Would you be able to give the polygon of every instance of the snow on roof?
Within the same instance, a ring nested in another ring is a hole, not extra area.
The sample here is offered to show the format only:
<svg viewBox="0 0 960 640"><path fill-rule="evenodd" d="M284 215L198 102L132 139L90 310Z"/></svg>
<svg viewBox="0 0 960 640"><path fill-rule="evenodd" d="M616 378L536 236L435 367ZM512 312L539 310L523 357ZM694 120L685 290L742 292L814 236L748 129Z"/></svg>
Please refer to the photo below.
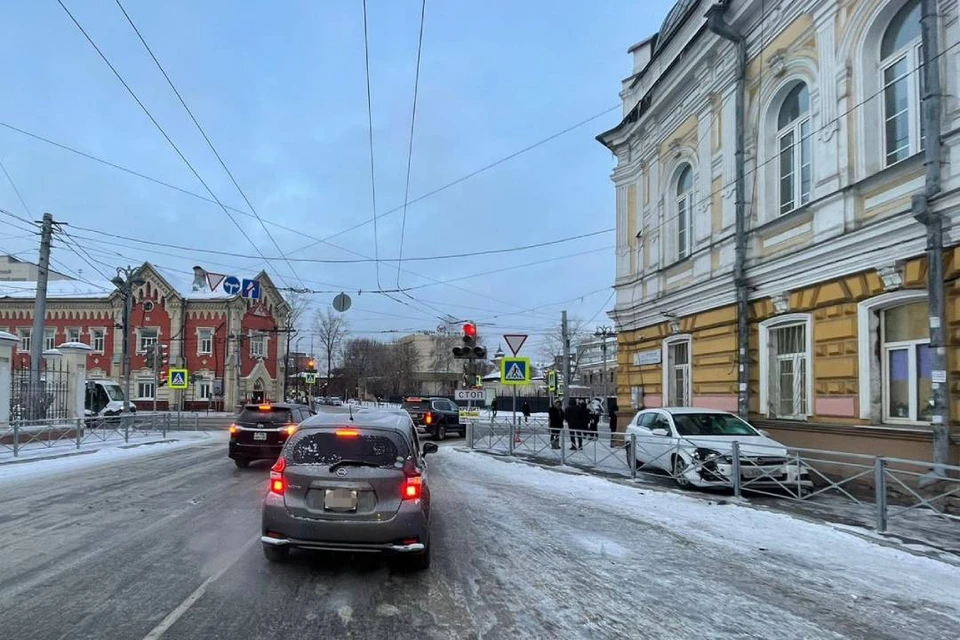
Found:
<svg viewBox="0 0 960 640"><path fill-rule="evenodd" d="M98 284L93 282L87 282L76 280L50 280L47 285L47 298L55 299L107 298L115 289L111 283ZM36 299L37 282L29 281L5 281L0 283L0 298Z"/></svg>
<svg viewBox="0 0 960 640"><path fill-rule="evenodd" d="M169 270L164 268L160 268L152 264L150 266L178 292L186 299L197 300L225 300L234 297L226 294L219 288L215 291L211 291L205 278L202 283L202 287L194 287L194 278L182 272Z"/></svg>

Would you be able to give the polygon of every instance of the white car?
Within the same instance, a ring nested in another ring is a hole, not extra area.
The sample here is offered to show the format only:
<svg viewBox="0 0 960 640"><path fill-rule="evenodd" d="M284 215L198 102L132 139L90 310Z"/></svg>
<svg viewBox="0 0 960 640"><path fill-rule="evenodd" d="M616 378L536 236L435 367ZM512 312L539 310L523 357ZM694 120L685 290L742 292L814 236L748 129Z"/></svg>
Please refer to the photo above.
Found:
<svg viewBox="0 0 960 640"><path fill-rule="evenodd" d="M656 468L670 473L681 487L695 486L704 487L732 486L733 470L733 442L739 443L741 486L769 489L779 487L802 493L813 487L806 466L795 457L790 456L786 447L732 413L698 408L662 408L639 411L626 427L628 456L635 455L637 467ZM630 434L636 434L636 451L630 449Z"/></svg>

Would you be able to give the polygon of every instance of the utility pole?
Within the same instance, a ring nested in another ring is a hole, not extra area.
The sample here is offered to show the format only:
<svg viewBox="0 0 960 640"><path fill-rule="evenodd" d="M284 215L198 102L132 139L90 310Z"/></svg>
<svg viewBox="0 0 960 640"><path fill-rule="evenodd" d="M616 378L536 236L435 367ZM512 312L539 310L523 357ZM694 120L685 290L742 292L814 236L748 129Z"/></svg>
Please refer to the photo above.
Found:
<svg viewBox="0 0 960 640"><path fill-rule="evenodd" d="M122 373L124 380L124 405L123 412L130 413L131 379L131 320L133 300L133 288L141 285L145 282L139 275L140 268L127 267L123 268L117 268L117 275L111 280L123 297L122 329L123 333L122 356Z"/></svg>
<svg viewBox="0 0 960 640"><path fill-rule="evenodd" d="M607 387L607 338L617 335L609 326L602 326L597 329L594 335L601 340L602 362L602 390L604 405L606 405L608 396Z"/></svg>
<svg viewBox="0 0 960 640"><path fill-rule="evenodd" d="M30 385L31 393L30 412L32 418L41 418L41 366L44 343L44 334L45 316L50 254L52 245L53 219L52 214L44 213L41 224L41 241L39 253L37 286L32 329L30 356Z"/></svg>
<svg viewBox="0 0 960 640"><path fill-rule="evenodd" d="M570 342L568 332L567 310L562 310L561 326L562 346L563 360L562 364L563 370L564 397L567 404L569 404L571 384L570 359Z"/></svg>

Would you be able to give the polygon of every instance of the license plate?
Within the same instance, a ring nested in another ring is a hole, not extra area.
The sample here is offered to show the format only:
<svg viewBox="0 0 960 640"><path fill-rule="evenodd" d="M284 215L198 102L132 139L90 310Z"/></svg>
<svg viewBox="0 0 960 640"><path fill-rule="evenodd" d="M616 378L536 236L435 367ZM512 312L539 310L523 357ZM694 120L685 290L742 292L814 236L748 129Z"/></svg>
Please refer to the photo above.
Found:
<svg viewBox="0 0 960 640"><path fill-rule="evenodd" d="M325 510L343 512L356 511L358 502L357 497L357 491L345 489L329 489L325 491L324 500L324 506Z"/></svg>
<svg viewBox="0 0 960 640"><path fill-rule="evenodd" d="M756 478L767 475L774 475L777 470L775 469L767 469L760 467L744 467L741 469L743 477L752 478Z"/></svg>
<svg viewBox="0 0 960 640"><path fill-rule="evenodd" d="M267 440L267 434L263 432L255 432L253 435L253 439L263 441Z"/></svg>

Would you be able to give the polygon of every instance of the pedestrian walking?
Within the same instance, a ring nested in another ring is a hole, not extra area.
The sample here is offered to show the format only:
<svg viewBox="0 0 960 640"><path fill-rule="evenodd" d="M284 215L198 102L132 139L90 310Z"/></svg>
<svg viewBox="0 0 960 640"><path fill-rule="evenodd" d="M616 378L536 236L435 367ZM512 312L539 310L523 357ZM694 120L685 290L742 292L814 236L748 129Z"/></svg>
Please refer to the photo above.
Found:
<svg viewBox="0 0 960 640"><path fill-rule="evenodd" d="M521 408L522 413L524 417L524 423L528 423L531 412L528 402L524 401Z"/></svg>
<svg viewBox="0 0 960 640"><path fill-rule="evenodd" d="M616 397L611 397L607 399L608 418L611 435L611 447L616 446L617 416L618 406Z"/></svg>
<svg viewBox="0 0 960 640"><path fill-rule="evenodd" d="M602 405L599 398L594 398L589 405L589 409L590 417L589 426L591 434L590 438L594 440L598 439L599 427L599 423L602 413Z"/></svg>
<svg viewBox="0 0 960 640"><path fill-rule="evenodd" d="M498 402L496 397L494 397L490 404L491 418L491 423L495 421L496 419L498 408Z"/></svg>
<svg viewBox="0 0 960 640"><path fill-rule="evenodd" d="M548 421L550 432L550 444L553 449L560 449L560 432L563 427L564 417L564 413L561 400L557 399L548 410Z"/></svg>
<svg viewBox="0 0 960 640"><path fill-rule="evenodd" d="M572 397L568 403L568 407L565 413L566 420L571 436L571 450L582 449L583 443L583 426L581 422L583 414L581 405Z"/></svg>

